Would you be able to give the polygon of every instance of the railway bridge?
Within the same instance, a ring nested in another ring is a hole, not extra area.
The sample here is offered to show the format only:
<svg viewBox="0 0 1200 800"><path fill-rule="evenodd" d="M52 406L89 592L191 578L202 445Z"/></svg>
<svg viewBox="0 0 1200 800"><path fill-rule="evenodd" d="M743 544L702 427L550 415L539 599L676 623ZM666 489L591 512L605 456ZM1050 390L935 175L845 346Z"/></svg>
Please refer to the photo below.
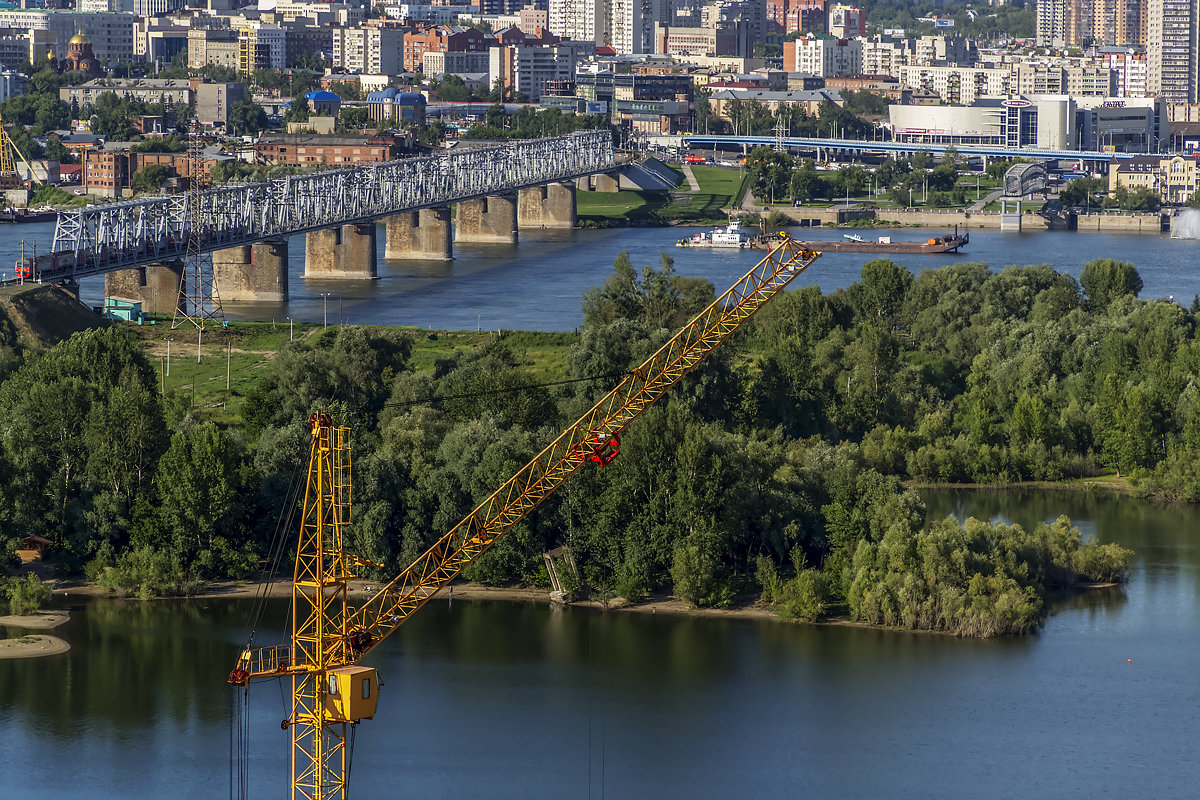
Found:
<svg viewBox="0 0 1200 800"><path fill-rule="evenodd" d="M146 311L171 314L186 296L182 266L191 242L212 255L214 286L222 300L286 300L288 295L288 236L305 234L305 278L376 278L377 221L386 223L386 258L452 259L452 242L516 242L520 227L565 228L576 225L574 180L616 169L610 131L606 130L486 146L419 158L367 164L251 183L222 186L199 192L200 214L191 214L189 195L137 199L59 212L52 250L18 266L21 273L45 282L70 283L87 276L106 275L106 294L140 299ZM457 204L455 225L451 223L450 204Z"/></svg>

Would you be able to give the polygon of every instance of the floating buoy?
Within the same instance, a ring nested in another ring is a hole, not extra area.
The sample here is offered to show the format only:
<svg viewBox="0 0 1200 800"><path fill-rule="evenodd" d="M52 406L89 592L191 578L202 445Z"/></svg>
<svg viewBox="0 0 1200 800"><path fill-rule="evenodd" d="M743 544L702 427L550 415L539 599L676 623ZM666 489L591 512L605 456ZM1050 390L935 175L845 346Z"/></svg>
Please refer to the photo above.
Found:
<svg viewBox="0 0 1200 800"><path fill-rule="evenodd" d="M1127 659L1127 663L1132 663L1132 661L1131 659Z"/></svg>

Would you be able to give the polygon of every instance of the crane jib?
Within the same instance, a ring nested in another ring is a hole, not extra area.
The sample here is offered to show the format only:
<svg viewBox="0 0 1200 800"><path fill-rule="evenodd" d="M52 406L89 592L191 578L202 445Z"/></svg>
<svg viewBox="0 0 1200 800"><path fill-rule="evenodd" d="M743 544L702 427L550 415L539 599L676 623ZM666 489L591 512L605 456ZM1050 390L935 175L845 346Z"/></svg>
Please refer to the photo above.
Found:
<svg viewBox="0 0 1200 800"><path fill-rule="evenodd" d="M292 676L294 703L282 727L290 732L293 745L292 797L345 797L346 726L375 714L376 670L356 665L361 659L536 507L581 466L591 463L604 468L620 455L621 434L630 423L666 393L820 255L783 235L765 257L562 433L409 566L357 608L349 603L348 582L365 562L343 551L343 527L349 523L350 501L349 429L335 426L327 414L314 414L310 420L312 442L292 593L293 632L290 644L271 647L246 647L229 677L229 683L244 687L257 678Z"/></svg>

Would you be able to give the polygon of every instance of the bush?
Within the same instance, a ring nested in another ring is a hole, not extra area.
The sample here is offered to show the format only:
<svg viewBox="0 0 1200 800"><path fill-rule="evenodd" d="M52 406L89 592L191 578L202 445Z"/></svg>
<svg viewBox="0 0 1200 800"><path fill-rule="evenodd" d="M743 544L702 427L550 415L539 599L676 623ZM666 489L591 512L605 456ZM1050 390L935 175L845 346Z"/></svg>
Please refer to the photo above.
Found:
<svg viewBox="0 0 1200 800"><path fill-rule="evenodd" d="M775 564L766 556L759 556L756 562L756 577L763 590L762 597L763 601L775 607L781 617L815 621L826 611L831 593L827 577L817 569L805 569L806 559L803 549L797 546L790 553L796 576L787 582L782 579Z"/></svg>
<svg viewBox="0 0 1200 800"><path fill-rule="evenodd" d="M98 583L104 589L142 597L192 595L202 590L204 585L195 575L184 570L178 558L166 552L157 551L150 547L126 550L113 564L104 566L98 570ZM97 572L93 566L88 572Z"/></svg>
<svg viewBox="0 0 1200 800"><path fill-rule="evenodd" d="M27 615L36 612L50 599L51 589L33 573L27 573L24 578L11 578L6 582L5 591L11 613L18 615Z"/></svg>

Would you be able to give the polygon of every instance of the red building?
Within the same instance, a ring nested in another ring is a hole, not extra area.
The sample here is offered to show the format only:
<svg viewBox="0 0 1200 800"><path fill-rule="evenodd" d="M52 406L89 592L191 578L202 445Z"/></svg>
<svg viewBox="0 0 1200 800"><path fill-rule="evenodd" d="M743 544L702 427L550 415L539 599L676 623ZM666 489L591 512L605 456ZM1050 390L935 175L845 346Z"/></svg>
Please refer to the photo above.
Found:
<svg viewBox="0 0 1200 800"><path fill-rule="evenodd" d="M408 72L422 72L423 57L426 52L487 52L488 48L497 44L496 39L475 28L456 26L437 26L405 36L403 42L403 69Z"/></svg>
<svg viewBox="0 0 1200 800"><path fill-rule="evenodd" d="M769 31L779 34L784 34L802 31L810 31L816 33L827 32L828 0L767 0L766 6Z"/></svg>

